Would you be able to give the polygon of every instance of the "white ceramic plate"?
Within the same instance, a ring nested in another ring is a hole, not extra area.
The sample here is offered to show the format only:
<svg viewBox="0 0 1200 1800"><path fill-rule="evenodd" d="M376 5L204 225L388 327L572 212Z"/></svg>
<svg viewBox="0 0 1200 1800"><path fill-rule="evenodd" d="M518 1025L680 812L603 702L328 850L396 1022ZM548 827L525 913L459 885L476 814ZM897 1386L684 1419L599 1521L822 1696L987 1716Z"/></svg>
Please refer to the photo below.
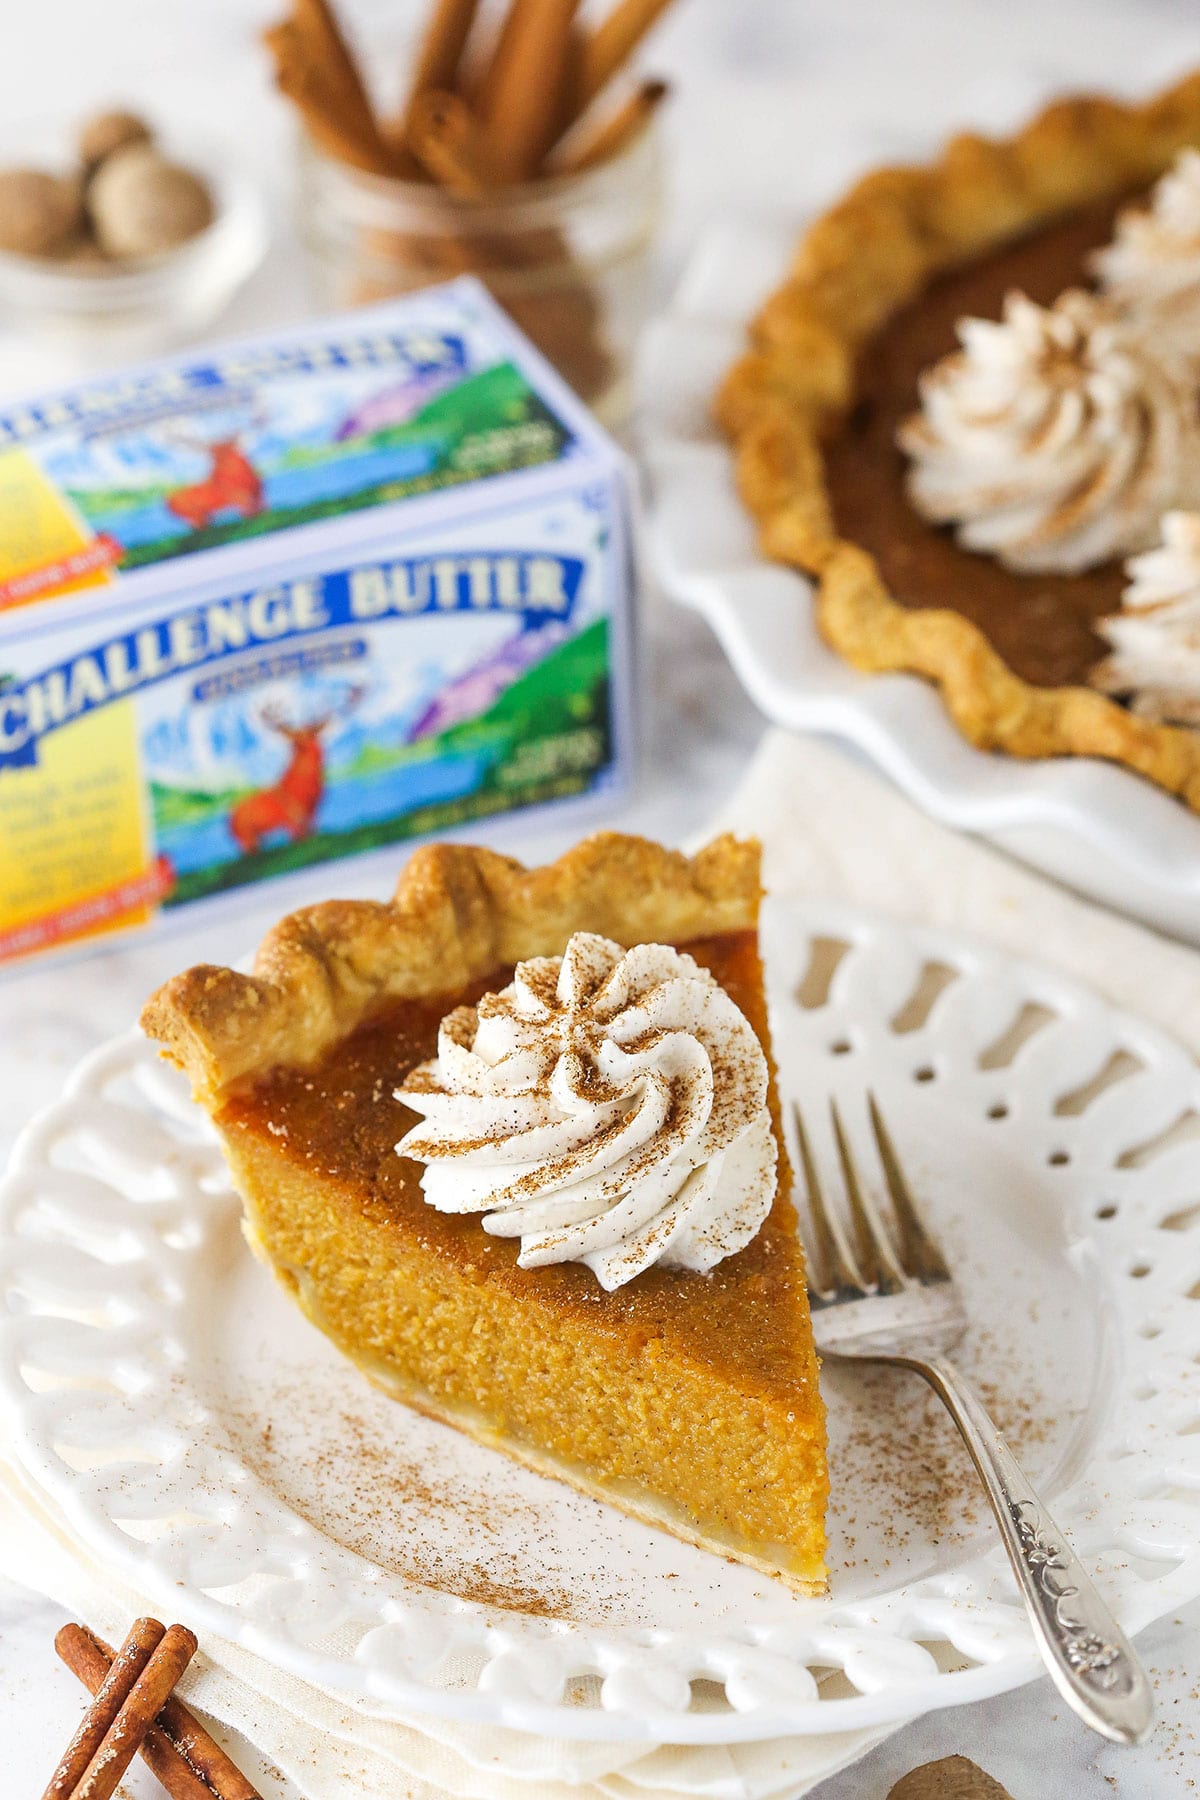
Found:
<svg viewBox="0 0 1200 1800"><path fill-rule="evenodd" d="M312 1330L244 1248L218 1150L180 1082L133 1033L93 1055L23 1138L0 1208L0 1383L8 1441L90 1550L158 1605L357 1701L579 1738L715 1743L874 1726L1017 1686L1038 1670L1029 1635L973 1476L939 1407L911 1378L826 1371L832 1442L832 1600L817 1603L583 1498L379 1396ZM960 1270L974 1323L964 1357L1130 1631L1200 1595L1200 1139L1200 1073L1175 1044L1073 985L941 933L903 929L836 906L772 904L764 921L784 1089L802 1096L818 1129L831 1091L860 1130L864 1087L877 1091L918 1190ZM829 993L806 977L819 942L843 948Z"/></svg>
<svg viewBox="0 0 1200 1800"><path fill-rule="evenodd" d="M827 647L814 627L810 584L796 571L766 561L758 551L751 523L734 490L730 454L709 418L712 398L724 371L744 347L746 322L782 276L799 228L737 223L714 226L702 242L669 311L649 332L640 362L639 403L652 486L651 537L662 582L672 597L707 617L747 690L770 719L791 728L833 734L855 746L930 814L951 826L977 832L1090 896L1194 942L1200 942L1200 820L1168 795L1115 765L1083 758L1029 762L975 750L954 728L935 689L913 676L863 676Z"/></svg>

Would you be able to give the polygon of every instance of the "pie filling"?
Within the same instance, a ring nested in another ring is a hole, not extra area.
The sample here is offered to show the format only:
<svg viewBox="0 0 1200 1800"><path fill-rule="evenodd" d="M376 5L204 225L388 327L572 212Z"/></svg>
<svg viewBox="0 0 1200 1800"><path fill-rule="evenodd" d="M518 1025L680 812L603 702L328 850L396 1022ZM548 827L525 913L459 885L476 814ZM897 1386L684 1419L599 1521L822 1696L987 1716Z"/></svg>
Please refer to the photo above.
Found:
<svg viewBox="0 0 1200 1800"><path fill-rule="evenodd" d="M504 985L513 972L498 969L470 993L393 1004L307 1070L277 1069L225 1103L217 1118L247 1208L252 1238L321 1329L380 1385L516 1456L697 1542L729 1551L812 1592L824 1587L824 1423L786 1162L769 1216L752 1242L705 1274L657 1265L610 1293L578 1262L521 1270L515 1240L489 1236L473 1216L436 1213L422 1197L419 1164L396 1155L395 1144L416 1118L393 1098L407 1071L436 1053L438 1023L450 1008ZM768 1044L757 935L749 931L690 941L683 948L710 970Z"/></svg>
<svg viewBox="0 0 1200 1800"><path fill-rule="evenodd" d="M691 1507L669 1502L643 1482L616 1475L602 1481L577 1457L504 1436L480 1407L465 1401L453 1402L402 1373L391 1360L363 1355L353 1344L342 1343L324 1315L314 1284L303 1271L281 1269L276 1272L291 1286L306 1317L354 1363L364 1377L393 1399L452 1426L486 1447L503 1451L536 1472L565 1481L599 1501L615 1505L632 1516L704 1548L717 1548L771 1576L781 1577L802 1592L824 1593L826 1582L820 1546L799 1554L793 1545L752 1538L740 1531L735 1521L697 1515ZM246 1234L256 1255L269 1264L269 1256L249 1227Z"/></svg>
<svg viewBox="0 0 1200 1800"><path fill-rule="evenodd" d="M1118 560L1079 574L1015 574L990 557L959 548L950 529L927 525L914 508L905 488L906 461L896 444L897 427L919 406L918 378L957 347L956 326L964 317L999 318L1006 295L1014 289L1047 306L1067 287L1090 285L1087 255L1110 240L1115 216L1130 201L1127 195L1076 212L937 277L880 329L863 353L856 379L856 405L826 447L826 476L837 532L871 552L894 599L912 609L947 608L970 618L1014 672L1035 687L1083 685L1110 648L1094 629L1096 619L1118 613L1127 578Z"/></svg>

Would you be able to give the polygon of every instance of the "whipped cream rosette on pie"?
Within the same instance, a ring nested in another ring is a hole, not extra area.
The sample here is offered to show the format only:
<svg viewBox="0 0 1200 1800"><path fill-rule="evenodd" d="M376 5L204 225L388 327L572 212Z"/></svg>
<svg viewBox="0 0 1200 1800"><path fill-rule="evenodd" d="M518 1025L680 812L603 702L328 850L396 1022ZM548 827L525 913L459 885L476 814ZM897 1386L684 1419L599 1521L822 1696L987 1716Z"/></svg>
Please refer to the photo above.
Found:
<svg viewBox="0 0 1200 1800"><path fill-rule="evenodd" d="M1129 584L1124 593L1121 613L1099 623L1101 632L1112 647L1112 653L1096 672L1095 681L1108 691L1128 696L1134 709L1144 716L1194 725L1200 724L1200 512L1172 512L1163 517L1161 546L1132 559L1128 565Z"/></svg>
<svg viewBox="0 0 1200 1800"><path fill-rule="evenodd" d="M421 1183L426 1201L442 1213L479 1213L489 1234L521 1238L520 1265L529 1269L567 1260L585 1262L609 1291L656 1263L703 1272L749 1243L769 1212L776 1181L776 1152L769 1113L767 1060L752 1026L710 973L682 951L650 942L628 950L596 934L575 933L562 956L521 962L507 988L448 1014L441 1024L437 1058L414 1070L396 1096L424 1118L396 1147L401 1154L426 1163Z"/></svg>
<svg viewBox="0 0 1200 1800"><path fill-rule="evenodd" d="M902 424L898 441L912 460L907 486L914 507L932 523L954 525L961 546L993 555L1013 570L1077 572L1154 543L1162 511L1194 493L1200 468L1200 443L1193 386L1175 363L1152 352L1143 331L1114 309L1080 290L1070 290L1046 308L1017 293L1009 294L1001 321L967 318L958 327L961 349L929 370L920 383L921 410Z"/></svg>
<svg viewBox="0 0 1200 1800"><path fill-rule="evenodd" d="M1200 151L1186 150L1156 186L1146 206L1128 208L1119 215L1112 243L1094 255L1091 263L1100 287L1112 302L1141 318L1165 342L1200 370Z"/></svg>

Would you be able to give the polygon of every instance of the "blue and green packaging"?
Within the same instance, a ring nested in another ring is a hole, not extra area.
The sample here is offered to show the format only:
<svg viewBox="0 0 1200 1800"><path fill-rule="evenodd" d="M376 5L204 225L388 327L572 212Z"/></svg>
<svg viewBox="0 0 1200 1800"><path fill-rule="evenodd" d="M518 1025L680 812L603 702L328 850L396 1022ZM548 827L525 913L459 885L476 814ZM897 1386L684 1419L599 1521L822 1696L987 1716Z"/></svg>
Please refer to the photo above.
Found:
<svg viewBox="0 0 1200 1800"><path fill-rule="evenodd" d="M533 807L596 803L625 785L632 755L630 499L624 459L478 284L466 279L340 319L163 363L0 411L0 962L150 924L223 894L330 860Z"/></svg>

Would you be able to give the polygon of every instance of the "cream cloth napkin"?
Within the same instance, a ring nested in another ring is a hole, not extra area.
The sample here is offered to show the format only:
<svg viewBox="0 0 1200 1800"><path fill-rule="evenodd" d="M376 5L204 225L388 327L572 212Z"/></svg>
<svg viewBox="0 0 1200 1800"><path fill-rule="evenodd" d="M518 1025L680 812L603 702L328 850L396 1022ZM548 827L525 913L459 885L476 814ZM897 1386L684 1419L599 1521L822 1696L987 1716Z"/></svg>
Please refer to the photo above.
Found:
<svg viewBox="0 0 1200 1800"><path fill-rule="evenodd" d="M930 821L883 783L826 746L778 732L768 734L742 784L711 826L763 838L767 887L782 896L845 898L903 920L960 928L1013 952L1051 962L1200 1047L1200 956L1083 902L970 839L961 838ZM866 1752L884 1733L795 1738L731 1748L573 1744L492 1728L382 1715L287 1676L237 1646L205 1636L204 1651L186 1677L183 1691L201 1710L243 1736L291 1779L307 1800L446 1800L687 1800L794 1800ZM149 1600L110 1578L80 1547L50 1501L0 1457L0 1567L14 1579L43 1591L110 1638L119 1636Z"/></svg>
<svg viewBox="0 0 1200 1800"><path fill-rule="evenodd" d="M826 744L774 730L765 737L743 782L709 827L760 836L764 846L764 877L767 890L787 897L845 899L901 921L959 929L1020 957L1045 964L1087 983L1113 1002L1154 1022L1200 1054L1200 953L1083 900L974 839L959 835L931 820L881 780Z"/></svg>

